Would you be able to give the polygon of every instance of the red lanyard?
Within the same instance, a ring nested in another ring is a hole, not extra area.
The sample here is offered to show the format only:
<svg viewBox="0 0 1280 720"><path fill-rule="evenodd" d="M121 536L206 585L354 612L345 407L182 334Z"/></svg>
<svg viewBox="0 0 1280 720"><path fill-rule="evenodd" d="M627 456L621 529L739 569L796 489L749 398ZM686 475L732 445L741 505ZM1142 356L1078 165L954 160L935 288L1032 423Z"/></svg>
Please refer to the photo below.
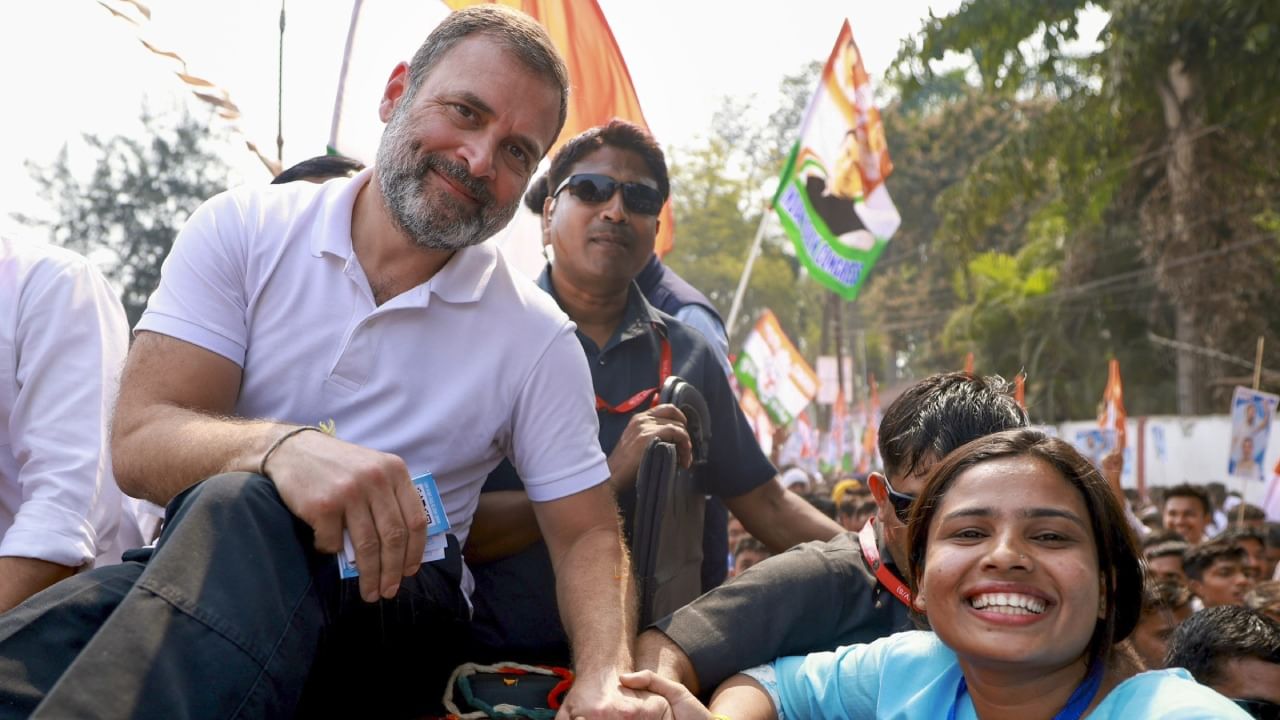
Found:
<svg viewBox="0 0 1280 720"><path fill-rule="evenodd" d="M911 608L911 597L910 590L902 580L895 575L881 562L874 529L874 517L871 517L858 535L859 543L864 559L872 569L879 583L891 592L895 597L909 608Z"/></svg>
<svg viewBox="0 0 1280 720"><path fill-rule="evenodd" d="M658 402L660 389L672 372L672 361L670 344L665 334L655 326L660 338L660 357L658 382L655 387L640 391L625 401L615 406L611 406L597 394L596 399L596 411L604 411L615 414L624 414L632 412L642 406L652 396L650 407L656 406Z"/></svg>

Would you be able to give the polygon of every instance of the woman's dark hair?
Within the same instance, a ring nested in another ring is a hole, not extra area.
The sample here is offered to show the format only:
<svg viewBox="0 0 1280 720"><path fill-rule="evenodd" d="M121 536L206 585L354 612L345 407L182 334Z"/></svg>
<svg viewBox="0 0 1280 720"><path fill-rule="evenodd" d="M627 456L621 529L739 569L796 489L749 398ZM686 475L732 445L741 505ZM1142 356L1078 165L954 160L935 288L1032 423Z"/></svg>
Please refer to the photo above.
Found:
<svg viewBox="0 0 1280 720"><path fill-rule="evenodd" d="M1113 645L1129 636L1138 622L1142 605L1143 573L1136 541L1113 490L1097 469L1068 443L1028 428L997 433L967 443L943 459L929 474L925 487L913 505L908 525L910 584L913 595L918 593L923 575L930 523L958 475L980 464L1003 458L1032 457L1049 465L1081 493L1095 541L1098 565L1102 573L1106 613L1097 623L1089 645L1089 666L1093 667L1106 658Z"/></svg>

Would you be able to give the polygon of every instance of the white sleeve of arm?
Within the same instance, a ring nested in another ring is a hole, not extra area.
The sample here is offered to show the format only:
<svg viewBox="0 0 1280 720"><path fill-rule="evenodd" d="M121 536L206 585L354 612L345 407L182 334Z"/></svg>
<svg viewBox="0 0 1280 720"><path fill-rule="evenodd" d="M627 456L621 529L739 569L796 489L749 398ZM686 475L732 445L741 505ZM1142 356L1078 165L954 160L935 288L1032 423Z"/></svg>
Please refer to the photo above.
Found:
<svg viewBox="0 0 1280 720"><path fill-rule="evenodd" d="M204 203L190 216L179 233L162 267L161 280L135 330L155 332L182 340L223 356L240 366L244 366L248 333L245 316L248 300L245 294L247 263L244 213L233 192L224 192Z"/></svg>
<svg viewBox="0 0 1280 720"><path fill-rule="evenodd" d="M571 323L566 321L538 360L518 395L512 421L512 462L523 481L530 499L539 502L559 499L607 481L609 474L607 460L599 445L599 426L596 414L594 387L586 359Z"/></svg>
<svg viewBox="0 0 1280 720"><path fill-rule="evenodd" d="M106 549L116 532L122 498L112 475L107 428L128 343L128 324L119 299L100 274L86 263L35 271L23 292L16 336L18 355L15 370L17 393L9 422L22 499L13 523L0 542L0 555L34 558L72 567L84 565Z"/></svg>

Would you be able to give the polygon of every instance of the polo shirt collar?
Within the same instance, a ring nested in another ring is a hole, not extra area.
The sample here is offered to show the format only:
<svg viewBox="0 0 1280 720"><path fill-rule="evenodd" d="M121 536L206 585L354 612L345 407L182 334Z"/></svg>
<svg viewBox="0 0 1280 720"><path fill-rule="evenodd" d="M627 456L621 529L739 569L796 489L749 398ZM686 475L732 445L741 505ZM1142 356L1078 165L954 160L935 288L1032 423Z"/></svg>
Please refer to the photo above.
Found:
<svg viewBox="0 0 1280 720"><path fill-rule="evenodd" d="M481 298L499 262L497 249L490 241L458 250L430 280L405 293L425 306L428 292L447 302L456 304L476 302ZM320 203L324 217L320 226L324 230L311 236L311 254L318 258L328 253L349 262L355 262L352 239L350 234L354 203L359 192L372 179L373 167L364 169L348 180L333 180L321 186L320 193L335 193L332 201Z"/></svg>
<svg viewBox="0 0 1280 720"><path fill-rule="evenodd" d="M373 168L366 168L348 180L338 179L327 182L320 186L319 192L323 195L332 194L332 200L320 200L319 205L323 214L323 220L316 225L323 231L313 233L310 239L312 256L319 258L326 254L333 255L345 260L353 256L351 230L354 202L360 190L371 179Z"/></svg>
<svg viewBox="0 0 1280 720"><path fill-rule="evenodd" d="M665 336L667 326L662 314L645 299L634 279L628 288L628 296L623 318L613 336L601 351L604 352L617 345L640 336L646 335L657 325ZM555 292L550 279L551 265L547 264L538 279L538 285L555 299L558 305L563 309L563 305Z"/></svg>

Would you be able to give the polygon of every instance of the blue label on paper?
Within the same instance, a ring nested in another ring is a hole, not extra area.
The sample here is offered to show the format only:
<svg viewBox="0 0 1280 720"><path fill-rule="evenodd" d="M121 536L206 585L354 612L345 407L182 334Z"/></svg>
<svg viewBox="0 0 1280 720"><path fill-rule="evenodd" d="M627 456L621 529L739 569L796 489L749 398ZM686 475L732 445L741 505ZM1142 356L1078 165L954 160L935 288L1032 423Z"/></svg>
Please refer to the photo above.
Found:
<svg viewBox="0 0 1280 720"><path fill-rule="evenodd" d="M428 521L427 531L428 541L424 549L422 561L429 562L443 558L446 542L443 535L452 528L433 476L429 472L412 479L412 482L420 497ZM355 560L355 553L348 531L343 532L344 548L337 556L340 578L345 579L358 577L359 573Z"/></svg>

